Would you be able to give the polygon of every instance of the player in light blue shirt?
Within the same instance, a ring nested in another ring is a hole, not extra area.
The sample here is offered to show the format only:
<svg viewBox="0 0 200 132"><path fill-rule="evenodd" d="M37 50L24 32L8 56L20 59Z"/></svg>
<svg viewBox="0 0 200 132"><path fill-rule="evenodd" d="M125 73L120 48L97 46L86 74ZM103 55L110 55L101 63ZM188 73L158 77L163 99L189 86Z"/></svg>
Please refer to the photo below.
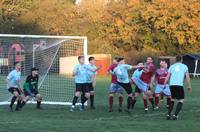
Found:
<svg viewBox="0 0 200 132"><path fill-rule="evenodd" d="M139 68L139 66L134 66L126 64L125 65L125 61L124 58L118 58L118 66L114 69L113 73L117 76L117 80L119 85L124 88L128 95L127 104L127 110L126 110L129 114L130 112L130 111L132 103L132 89L131 84L129 79L128 70Z"/></svg>
<svg viewBox="0 0 200 132"><path fill-rule="evenodd" d="M176 59L177 62L175 64L171 65L168 71L168 74L165 81L164 85L165 87L168 81L169 81L170 88L171 94L171 102L168 111L167 120L171 119L171 112L172 112L175 100L176 99L178 100L177 107L176 105L176 110L173 116L172 117L173 120L177 120L178 118L178 114L180 111L183 105L184 99L184 87L183 89L184 84L183 84L185 77L188 87L188 91L190 92L192 90L190 81L190 77L188 71L188 67L184 64L182 64L182 58L181 56L177 56Z"/></svg>
<svg viewBox="0 0 200 132"><path fill-rule="evenodd" d="M132 81L135 85L135 90L133 98L132 109L134 109L135 104L137 100L136 100L139 94L145 95L143 93L138 87L135 82L137 77L138 80L141 76L143 72L143 69L141 68L137 68L139 69L136 69L132 75L131 79ZM139 67L143 67L144 66L143 62L140 61L138 62L137 63Z"/></svg>
<svg viewBox="0 0 200 132"><path fill-rule="evenodd" d="M169 70L167 71L169 72L171 76L170 75L169 85L172 86L176 85L177 86L181 86L185 85L183 84L186 73L188 73L188 67L184 64L180 63L182 62L177 62L179 63L176 63L170 66Z"/></svg>
<svg viewBox="0 0 200 132"><path fill-rule="evenodd" d="M21 100L22 100L22 96L20 95L22 91L22 88L20 83L21 79L21 64L18 62L16 62L14 63L15 69L10 72L7 77L7 88L10 93L14 95L13 96L11 100L10 107L10 111L13 112L13 108L12 108L14 103L16 100L17 99L18 99L16 109L16 111L20 110Z"/></svg>
<svg viewBox="0 0 200 132"><path fill-rule="evenodd" d="M80 108L80 111L83 111L84 109L84 104L90 96L89 87L88 89L87 82L87 70L86 66L87 67L85 63L85 57L83 56L79 56L78 58L79 64L78 64L74 67L73 74L74 78L75 76L76 90L75 95L73 99L72 104L70 111L73 112L75 109L75 105L77 102L77 101L81 94L81 93L85 96L81 96L81 104L82 104Z"/></svg>
<svg viewBox="0 0 200 132"><path fill-rule="evenodd" d="M91 109L95 109L94 102L94 95L95 91L94 90L96 83L96 79L97 71L100 70L101 67L96 67L95 64L95 58L93 57L89 57L88 62L89 60L89 65L88 63L86 67L87 71L87 83L90 93L90 107Z"/></svg>
<svg viewBox="0 0 200 132"><path fill-rule="evenodd" d="M142 69L136 69L132 75L131 79L132 78L140 78L141 75L143 71ZM140 65L140 64L139 63L139 65ZM143 64L142 63L142 65L143 65Z"/></svg>

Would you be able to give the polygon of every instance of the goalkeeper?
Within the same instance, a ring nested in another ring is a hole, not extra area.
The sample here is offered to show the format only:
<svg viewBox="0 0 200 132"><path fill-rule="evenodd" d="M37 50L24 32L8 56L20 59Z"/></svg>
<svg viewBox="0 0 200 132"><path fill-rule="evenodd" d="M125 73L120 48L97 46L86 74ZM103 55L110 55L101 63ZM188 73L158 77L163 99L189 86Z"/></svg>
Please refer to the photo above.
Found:
<svg viewBox="0 0 200 132"><path fill-rule="evenodd" d="M38 73L38 69L34 67L34 68L31 69L31 75L30 75L26 78L26 82L25 82L23 87L24 91L25 98L23 102L21 104L21 109L31 97L36 99L37 103L37 104L36 108L38 109L42 108L40 106L42 99L42 98L38 91L38 82L39 78Z"/></svg>

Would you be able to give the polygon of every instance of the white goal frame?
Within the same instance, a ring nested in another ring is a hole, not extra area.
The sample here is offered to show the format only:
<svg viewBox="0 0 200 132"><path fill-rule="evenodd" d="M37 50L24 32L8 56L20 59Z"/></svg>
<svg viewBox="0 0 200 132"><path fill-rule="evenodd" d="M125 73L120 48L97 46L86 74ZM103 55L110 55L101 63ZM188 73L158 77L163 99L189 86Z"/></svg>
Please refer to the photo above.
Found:
<svg viewBox="0 0 200 132"><path fill-rule="evenodd" d="M60 36L44 35L31 35L15 34L0 34L0 37L11 38L37 38L39 39L44 38L48 38L67 39L71 40L70 39L76 40L77 38L77 40L82 39L84 40L83 45L83 54L86 58L87 56L87 52L88 46L87 48L88 41L86 36ZM42 101L42 104L59 105L70 105L73 103L67 102L58 102L46 101ZM35 59L34 61L35 49L39 48L38 47L38 45L33 45L33 66L35 65L34 63ZM0 105L6 105L10 104L10 99L6 100L8 101L4 101L0 102ZM27 103L35 104L37 102L33 100L35 99L33 97L31 101L30 99ZM77 103L77 105L80 105L80 103ZM49 73L47 71L47 74L45 76ZM48 70L49 71L50 67ZM87 106L87 101L86 104ZM39 85L38 87L40 87Z"/></svg>

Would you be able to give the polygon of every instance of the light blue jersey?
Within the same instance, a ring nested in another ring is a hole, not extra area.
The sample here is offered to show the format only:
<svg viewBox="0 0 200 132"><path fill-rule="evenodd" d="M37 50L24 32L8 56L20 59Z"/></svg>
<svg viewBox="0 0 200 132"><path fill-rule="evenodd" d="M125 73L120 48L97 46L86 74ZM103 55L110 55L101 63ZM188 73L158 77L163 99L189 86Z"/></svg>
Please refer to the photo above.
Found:
<svg viewBox="0 0 200 132"><path fill-rule="evenodd" d="M176 63L172 65L171 65L168 71L171 75L170 78L169 82L170 86L174 85L183 86L184 78L186 73L188 73L188 67L184 64L180 63Z"/></svg>
<svg viewBox="0 0 200 132"><path fill-rule="evenodd" d="M87 81L88 83L92 83L93 82L95 77L97 73L97 71L96 73L97 67L94 65L88 64L87 66L86 64L87 74Z"/></svg>
<svg viewBox="0 0 200 132"><path fill-rule="evenodd" d="M113 73L114 71L114 73L117 77L117 81L121 83L129 83L129 79L128 70L132 69L132 66L127 64L118 64L118 66L114 69Z"/></svg>
<svg viewBox="0 0 200 132"><path fill-rule="evenodd" d="M133 73L131 78L140 78L141 74L142 74L143 70L140 70L138 69L133 72L135 73Z"/></svg>
<svg viewBox="0 0 200 132"><path fill-rule="evenodd" d="M80 65L82 64L77 64L74 68L73 72L76 73L75 78L75 83L82 83L80 84L84 83L87 83L87 70L86 66L87 68L86 64Z"/></svg>
<svg viewBox="0 0 200 132"><path fill-rule="evenodd" d="M7 79L8 79L10 83L6 85L8 86L7 87L8 89L12 87L17 88L19 88L19 85L21 77L21 72L16 70L13 70L8 74Z"/></svg>

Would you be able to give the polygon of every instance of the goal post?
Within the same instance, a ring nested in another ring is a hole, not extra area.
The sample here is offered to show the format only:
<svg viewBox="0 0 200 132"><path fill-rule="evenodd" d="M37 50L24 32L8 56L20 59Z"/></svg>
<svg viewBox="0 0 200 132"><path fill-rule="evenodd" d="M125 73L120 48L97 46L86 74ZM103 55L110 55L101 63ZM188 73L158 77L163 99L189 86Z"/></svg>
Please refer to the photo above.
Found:
<svg viewBox="0 0 200 132"><path fill-rule="evenodd" d="M12 95L7 91L6 84L6 78L9 72L14 68L13 65L14 62L17 61L21 62L22 66L21 72L22 72L21 82L22 86L27 76L30 75L32 67L37 67L39 70L39 81L38 85L39 91L43 98L43 104L70 105L74 94L75 85L74 78L72 78L72 70L74 66L78 63L77 56L82 55L87 56L87 37L83 36L57 36L35 35L20 35L4 34L0 34L0 49L4 50L0 50L0 105L10 104L9 103ZM28 103L35 103L33 99Z"/></svg>

